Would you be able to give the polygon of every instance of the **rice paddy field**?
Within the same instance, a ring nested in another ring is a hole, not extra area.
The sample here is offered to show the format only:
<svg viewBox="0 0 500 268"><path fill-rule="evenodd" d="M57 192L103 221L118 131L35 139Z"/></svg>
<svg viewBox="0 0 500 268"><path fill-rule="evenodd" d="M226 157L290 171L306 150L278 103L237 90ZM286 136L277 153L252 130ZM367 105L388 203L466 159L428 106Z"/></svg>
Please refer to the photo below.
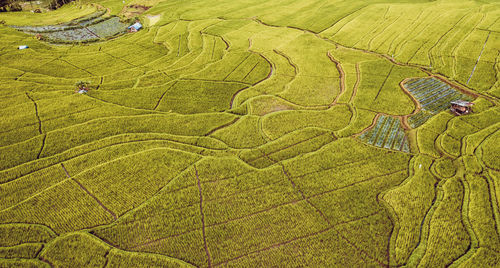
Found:
<svg viewBox="0 0 500 268"><path fill-rule="evenodd" d="M500 261L500 2L492 0L475 1L457 0L282 0L278 1L180 0L81 0L47 13L0 13L0 97L0 267L366 267L499 267ZM474 102L473 113L461 116L451 114L449 102L461 99ZM135 15L145 26L137 33L124 33L135 20ZM86 81L90 85L86 94L75 93L75 82Z"/></svg>

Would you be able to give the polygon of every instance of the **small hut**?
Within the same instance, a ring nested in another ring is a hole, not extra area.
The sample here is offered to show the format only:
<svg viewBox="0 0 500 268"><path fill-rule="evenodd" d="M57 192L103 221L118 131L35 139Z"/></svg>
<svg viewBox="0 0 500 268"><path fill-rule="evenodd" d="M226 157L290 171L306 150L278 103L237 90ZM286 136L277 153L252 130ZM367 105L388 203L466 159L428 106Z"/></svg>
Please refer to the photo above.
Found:
<svg viewBox="0 0 500 268"><path fill-rule="evenodd" d="M450 109L452 113L458 116L468 114L472 112L472 105L474 105L474 103L462 100L451 101L451 105Z"/></svg>
<svg viewBox="0 0 500 268"><path fill-rule="evenodd" d="M132 25L128 27L128 32L136 32L142 28L142 24L141 23L137 21L137 22Z"/></svg>
<svg viewBox="0 0 500 268"><path fill-rule="evenodd" d="M80 94L84 94L88 92L89 90L90 82L88 81L77 81L79 82L75 83L76 88L75 92Z"/></svg>

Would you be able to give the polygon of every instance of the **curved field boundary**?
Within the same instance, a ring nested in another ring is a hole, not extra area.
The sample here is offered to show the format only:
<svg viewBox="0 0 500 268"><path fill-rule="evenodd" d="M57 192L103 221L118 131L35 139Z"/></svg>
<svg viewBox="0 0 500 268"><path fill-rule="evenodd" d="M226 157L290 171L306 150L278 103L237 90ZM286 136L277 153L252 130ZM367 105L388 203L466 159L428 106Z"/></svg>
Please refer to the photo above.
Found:
<svg viewBox="0 0 500 268"><path fill-rule="evenodd" d="M152 138L146 139L139 137L128 140L122 140L122 138L131 135L135 135L132 133L127 133L103 138L103 139L93 141L80 146L74 147L67 151L45 158L33 161L8 169L1 171L0 174L5 177L0 181L0 185L17 179L29 175L33 173L50 167L56 165L61 161L66 161L87 155L97 151L104 150L107 148L127 144L154 141L160 141L171 142L175 144L184 145L192 147L196 147L205 150L225 151L226 149L209 148L200 146L179 140L165 138L165 139ZM82 152L78 152L78 149L86 148ZM101 146L98 144L103 142L107 142ZM145 133L135 133L141 135ZM17 169L21 169L21 171L16 171ZM28 167L33 166L33 169Z"/></svg>
<svg viewBox="0 0 500 268"><path fill-rule="evenodd" d="M436 193L431 203L431 205L428 209L423 220L420 225L419 238L419 242L413 250L410 255L407 261L407 265L411 266L416 267L422 258L425 253L429 236L430 228L430 224L434 215L434 213L440 204L443 199L444 195L443 184L447 181L439 181L435 186Z"/></svg>
<svg viewBox="0 0 500 268"><path fill-rule="evenodd" d="M310 199L326 194L362 183L370 181L374 179L386 176L403 172L407 171L403 169L404 170L399 170L385 174L368 178L362 181L357 182L341 187L327 191L316 194L312 196L306 197L300 189L299 189L291 178L292 177L287 177L287 179L292 185L300 193L302 198L297 200L294 200L269 207L263 210L258 211L250 214L228 220L223 222L212 224L206 227L210 227L218 225L225 224L229 222L235 221L247 218L276 209L283 206L291 205L295 205L299 202L305 202L312 206L316 211L328 224L327 229L332 229L348 244L356 251L360 253L369 259L377 263L381 266L386 267L388 265L377 259L373 257L367 252L359 247L354 243L350 241L343 235L334 228L343 223L331 224L329 219L312 203ZM152 241L148 242L144 246L151 245L151 242L158 243L168 238L182 235L188 233L189 233L201 230L198 228L180 234L172 235ZM213 266L217 266L221 264L226 263L236 259L231 259L221 263L216 264ZM289 175L282 165L283 173L287 176ZM246 256L251 253L248 253L236 258L240 258ZM132 247L134 248L141 247L144 245L139 245ZM372 216L371 214L364 217ZM354 219L355 221L359 219Z"/></svg>
<svg viewBox="0 0 500 268"><path fill-rule="evenodd" d="M406 95L410 97L416 108L415 108L413 112L407 115L403 116L401 121L405 129L411 129L411 128L408 122L408 118L418 113L422 108L420 104L416 98L412 95L410 91L409 91L405 88L404 84L408 82L410 78L407 78L399 83L400 87Z"/></svg>
<svg viewBox="0 0 500 268"><path fill-rule="evenodd" d="M220 126L218 126L206 133L204 136L209 136L216 132L217 131L230 126L234 124L242 118L240 117L236 117L235 119L227 123Z"/></svg>
<svg viewBox="0 0 500 268"><path fill-rule="evenodd" d="M353 90L353 92L349 100L349 103L353 103L354 102L354 98L356 97L359 85L361 80L361 77L360 64L358 63L357 62L355 66L356 70L356 81Z"/></svg>
<svg viewBox="0 0 500 268"><path fill-rule="evenodd" d="M326 133L324 134L302 140L294 144L283 147L271 152L267 153L263 152L258 149L255 151L261 151L262 155L250 160L242 159L250 165L257 168L265 168L270 166L274 163L280 163L283 161L291 159L304 154L314 152L319 150L325 146L329 144L336 139L331 137L330 133ZM305 143L313 143L306 149L301 149L300 145ZM282 154L274 157L277 159L272 159L269 155L277 154L281 154ZM263 158L271 161L263 164ZM300 151L296 151L298 146ZM315 144L311 141L314 141L318 144ZM282 153L286 153L284 157ZM320 142L316 142L317 139Z"/></svg>
<svg viewBox="0 0 500 268"><path fill-rule="evenodd" d="M200 211L202 227L202 231L203 237L204 247L207 257L208 267L211 268L212 264L210 252L207 243L206 235L205 220L205 215L203 209L203 197L201 183L196 166L193 166L195 173L196 178L199 192L200 200Z"/></svg>
<svg viewBox="0 0 500 268"><path fill-rule="evenodd" d="M173 84L168 87L160 97L157 102L154 108L152 109L155 110L156 110L160 104L167 92L172 88L179 82L177 81L176 80Z"/></svg>
<svg viewBox="0 0 500 268"><path fill-rule="evenodd" d="M163 211L151 215L147 218L135 219L127 221L121 221L120 224L128 225L150 219L152 217L164 217L165 212L180 210L192 207L197 205L197 202L191 202L184 206ZM356 182L333 189L326 191L328 192L316 193L308 198L312 198L347 188L356 185L370 181L374 179L395 174L405 170L400 170L393 173L381 174L381 175L370 177L364 180ZM207 227L216 226L232 221L246 218L283 206L293 204L304 200L291 200L291 201L276 205L266 209L252 213L252 214L231 219L224 222L214 223L207 225ZM227 195L225 195L205 200L207 202L230 198L233 196L257 189L267 187L274 184L283 183L283 181L279 179L274 180L263 186L254 187ZM298 178L346 166L352 166L369 160L366 159L339 165L333 167L299 175L292 176L293 179ZM258 172L260 170L255 170L246 172L233 176L212 180L203 180L200 185L215 183L233 179ZM174 190L162 192L165 194L173 194L188 188L196 188L198 184L194 183ZM133 247L132 248L146 246L152 244L164 239L156 239ZM171 180L173 181L182 175L186 173L188 169L194 166L199 161L197 161L180 173L174 178ZM177 236L201 229L195 229L183 233L171 235L166 238ZM125 213L120 218L138 209L137 208ZM107 225L108 227L99 227L106 229L115 224L113 223Z"/></svg>
<svg viewBox="0 0 500 268"><path fill-rule="evenodd" d="M345 73L340 62L336 60L330 52L329 50L327 53L328 58L333 62L336 64L337 71L339 72L339 78L340 82L339 83L340 91L329 106L331 107L337 103L339 98L341 97L341 95L345 93Z"/></svg>
<svg viewBox="0 0 500 268"><path fill-rule="evenodd" d="M279 55L287 60L289 64L294 70L294 75L293 79L288 82L284 87L282 91L282 92L286 91L293 82L294 81L296 80L299 74L299 67L294 63L290 57L283 52L276 49L274 49L273 52ZM283 98L281 99L283 99L291 103L293 103L292 102Z"/></svg>
<svg viewBox="0 0 500 268"><path fill-rule="evenodd" d="M379 212L377 212L349 221L347 221L328 226L328 227L313 233L293 238L289 240L274 244L265 248L260 249L244 254L214 265L215 267L222 266L222 265L227 266L230 262L235 261L242 258L249 257L253 254L258 254L262 252L287 245L294 242L320 235L329 231L334 231L335 234L339 236L355 250L363 254L371 260L377 262L380 266L385 267L389 266L377 260L378 259L371 258L362 250L361 250L353 243L349 241L338 231L335 228L341 225L350 223L364 219L372 217L379 214Z"/></svg>
<svg viewBox="0 0 500 268"><path fill-rule="evenodd" d="M384 191L377 196L377 200L379 204L380 204L385 208L388 213L390 219L394 226L390 234L388 244L388 258L387 262L391 265L395 265L391 262L392 258L397 260L398 253L396 251L396 242L400 233L400 220L397 213L395 208L385 199L386 195L392 191L409 183L413 176L415 176L415 170L416 158L411 158L408 167L409 165L408 172L408 176L398 185Z"/></svg>
<svg viewBox="0 0 500 268"><path fill-rule="evenodd" d="M42 129L42 122L39 115L38 106L35 100L26 92L26 95L34 105L35 110L35 114L38 122L38 130L39 134L43 134Z"/></svg>
<svg viewBox="0 0 500 268"><path fill-rule="evenodd" d="M455 259L452 265L456 265L461 263L473 256L476 252L479 247L480 242L469 217L470 212L471 194L471 186L467 179L465 178L464 174L461 174L461 178L459 182L461 183L464 190L463 202L462 207L462 222L470 238L470 243L469 247L465 253L459 257ZM461 173L464 171L462 170L459 172Z"/></svg>
<svg viewBox="0 0 500 268"><path fill-rule="evenodd" d="M269 66L269 72L266 77L265 77L258 81L252 84L247 87L241 89L234 93L230 101L230 109L232 109L234 104L234 102L239 93L243 92L245 90L253 87L269 79L270 79L274 72L274 66L272 62L265 56L261 53L254 51L250 50L250 49L252 45L252 41L249 37L248 42L249 40L249 46L248 50L249 52L257 55L266 61L266 62ZM242 80L243 81L255 68L259 63L258 61L253 67L245 76Z"/></svg>

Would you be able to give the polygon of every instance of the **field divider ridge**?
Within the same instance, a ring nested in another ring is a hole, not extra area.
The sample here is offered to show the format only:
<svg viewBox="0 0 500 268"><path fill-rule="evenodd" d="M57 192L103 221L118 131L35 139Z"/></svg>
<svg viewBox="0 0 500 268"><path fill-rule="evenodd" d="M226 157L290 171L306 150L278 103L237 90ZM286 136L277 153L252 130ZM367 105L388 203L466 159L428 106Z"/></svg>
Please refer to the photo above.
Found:
<svg viewBox="0 0 500 268"><path fill-rule="evenodd" d="M66 175L68 179L72 180L74 182L84 191L91 197L106 211L116 220L117 218L116 214L113 212L108 208L94 195L82 184L79 181L72 177L70 175L66 169L63 163L61 162L60 164Z"/></svg>
<svg viewBox="0 0 500 268"><path fill-rule="evenodd" d="M471 73L468 79L466 84L468 85L474 73L479 62L483 52L489 39L491 32L489 32L485 41L478 57Z"/></svg>
<svg viewBox="0 0 500 268"><path fill-rule="evenodd" d="M334 58L330 51L327 51L327 55L330 60L335 63L337 70L339 73L339 85L340 91L337 95L333 100L330 105L331 106L335 105L338 101L338 100L345 92L345 83L346 85L345 78L345 73L340 62Z"/></svg>
<svg viewBox="0 0 500 268"><path fill-rule="evenodd" d="M391 74L394 67L394 65L391 65L391 67L388 73L379 89L374 99L374 101L375 99L376 101L379 96L379 95L386 83Z"/></svg>
<svg viewBox="0 0 500 268"><path fill-rule="evenodd" d="M212 264L210 252L207 243L206 235L205 220L205 215L203 209L203 199L201 183L196 166L193 166L195 173L196 178L199 192L200 200L200 210L202 227L202 231L203 237L204 247L207 257L208 267L211 268Z"/></svg>
<svg viewBox="0 0 500 268"><path fill-rule="evenodd" d="M34 105L35 111L35 115L37 119L38 123L38 131L40 135L43 134L42 129L42 122L40 117L39 114L38 106L35 100L30 96L28 92L24 93L26 94L27 98L31 100L31 101Z"/></svg>

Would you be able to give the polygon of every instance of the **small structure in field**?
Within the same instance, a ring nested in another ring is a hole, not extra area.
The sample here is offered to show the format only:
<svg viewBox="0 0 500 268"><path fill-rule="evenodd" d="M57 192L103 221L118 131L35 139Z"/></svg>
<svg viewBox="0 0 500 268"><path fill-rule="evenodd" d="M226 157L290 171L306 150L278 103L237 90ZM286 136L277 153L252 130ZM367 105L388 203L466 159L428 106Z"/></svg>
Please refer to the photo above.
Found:
<svg viewBox="0 0 500 268"><path fill-rule="evenodd" d="M474 105L474 103L462 100L456 100L458 101L453 101L451 102L451 106L450 108L451 112L458 116L468 114L472 112L472 105Z"/></svg>
<svg viewBox="0 0 500 268"><path fill-rule="evenodd" d="M79 82L75 83L76 89L76 93L83 94L87 93L89 89L90 83L91 82L85 81L77 81Z"/></svg>
<svg viewBox="0 0 500 268"><path fill-rule="evenodd" d="M132 25L128 27L128 32L136 32L142 28L142 24L141 23L137 21L137 22Z"/></svg>

